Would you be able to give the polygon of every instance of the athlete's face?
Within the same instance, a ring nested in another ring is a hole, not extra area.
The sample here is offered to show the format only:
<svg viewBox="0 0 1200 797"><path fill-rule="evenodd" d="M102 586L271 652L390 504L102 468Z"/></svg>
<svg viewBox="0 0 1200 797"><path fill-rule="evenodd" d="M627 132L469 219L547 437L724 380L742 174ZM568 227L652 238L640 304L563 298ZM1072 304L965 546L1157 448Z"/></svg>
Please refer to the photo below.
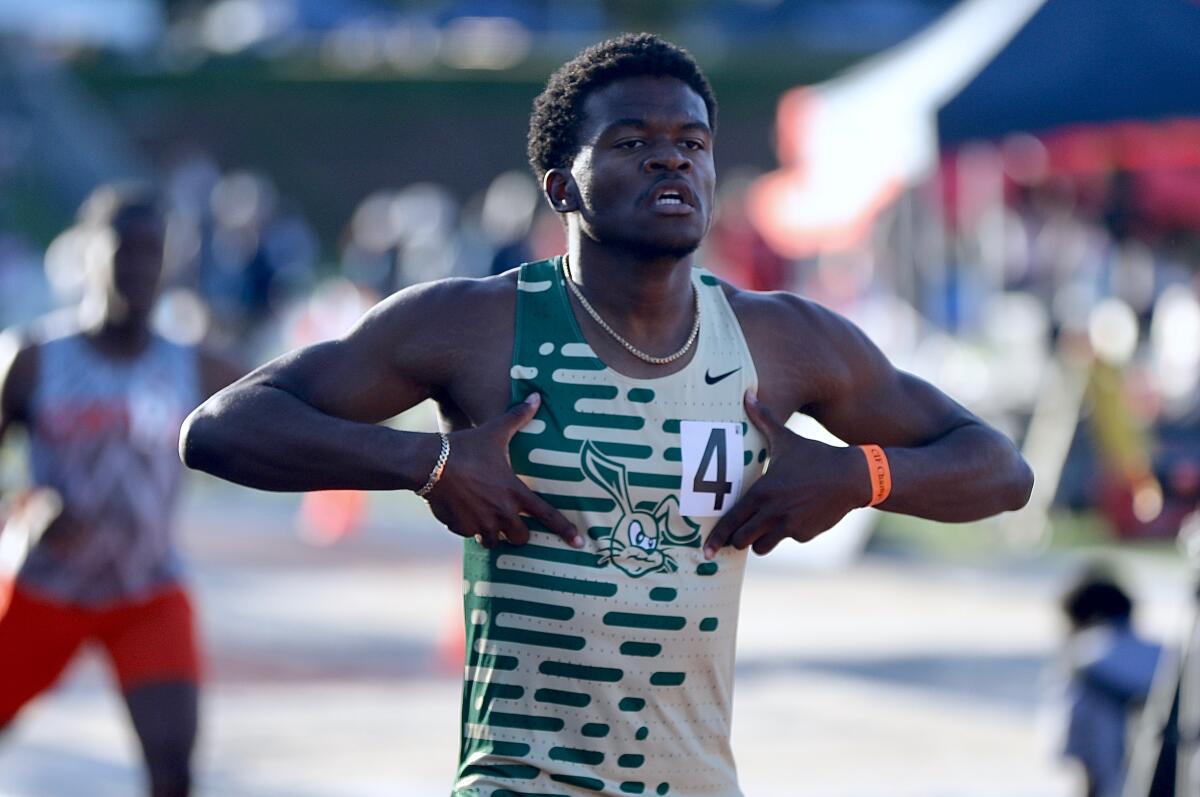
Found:
<svg viewBox="0 0 1200 797"><path fill-rule="evenodd" d="M139 326L147 323L157 298L163 262L163 234L161 222L156 216L145 214L122 219L110 230L112 247L111 256L101 263L98 270L96 287L105 293L107 310L110 320L126 326Z"/></svg>
<svg viewBox="0 0 1200 797"><path fill-rule="evenodd" d="M587 96L580 131L581 146L569 172L577 193L570 200L575 204L582 233L598 243L616 245L648 256L671 255L681 257L694 251L709 229L715 182L712 132L703 98L685 83L675 78L646 76L619 80Z"/></svg>

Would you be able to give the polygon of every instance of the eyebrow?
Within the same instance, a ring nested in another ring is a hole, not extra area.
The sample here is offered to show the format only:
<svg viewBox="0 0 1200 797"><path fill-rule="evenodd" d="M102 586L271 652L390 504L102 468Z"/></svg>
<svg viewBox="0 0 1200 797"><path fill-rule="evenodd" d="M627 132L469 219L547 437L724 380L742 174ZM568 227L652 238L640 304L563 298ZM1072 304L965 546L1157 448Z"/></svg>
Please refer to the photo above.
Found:
<svg viewBox="0 0 1200 797"><path fill-rule="evenodd" d="M601 130L600 135L602 136L617 128L624 127L631 127L639 129L646 129L648 126L645 120L640 118L623 118L614 121ZM681 126L683 130L692 131L699 131L711 136L712 132L710 128L706 123L699 121L693 121L685 123Z"/></svg>

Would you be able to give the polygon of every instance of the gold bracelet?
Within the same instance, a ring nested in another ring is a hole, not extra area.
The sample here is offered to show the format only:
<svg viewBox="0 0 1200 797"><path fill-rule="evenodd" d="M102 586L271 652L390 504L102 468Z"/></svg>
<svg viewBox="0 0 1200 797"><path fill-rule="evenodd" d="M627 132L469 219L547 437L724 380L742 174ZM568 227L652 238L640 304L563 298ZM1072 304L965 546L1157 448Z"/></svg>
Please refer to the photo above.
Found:
<svg viewBox="0 0 1200 797"><path fill-rule="evenodd" d="M420 489L416 491L416 495L420 497L425 497L433 488L438 482L443 474L450 452L450 442L449 435L442 432L438 432L441 442L441 446L438 458L425 483Z"/></svg>

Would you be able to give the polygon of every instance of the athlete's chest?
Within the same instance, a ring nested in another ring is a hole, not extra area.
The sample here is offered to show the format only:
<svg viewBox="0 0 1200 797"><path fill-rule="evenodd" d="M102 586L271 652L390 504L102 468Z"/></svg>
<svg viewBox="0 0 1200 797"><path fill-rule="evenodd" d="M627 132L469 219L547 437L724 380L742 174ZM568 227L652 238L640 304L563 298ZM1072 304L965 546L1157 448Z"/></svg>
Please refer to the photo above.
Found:
<svg viewBox="0 0 1200 797"><path fill-rule="evenodd" d="M699 555L704 536L761 474L765 457L765 443L757 429L747 422L741 397L753 381L753 367L735 359L714 368L698 363L669 380L633 381L620 377L596 358L585 344L567 344L557 347L541 346L536 359L525 358L512 367L511 376L517 396L537 391L543 398L538 414L509 444L514 472L559 509L579 514L580 528L587 528L600 566L614 568L635 579L654 573L704 572Z"/></svg>

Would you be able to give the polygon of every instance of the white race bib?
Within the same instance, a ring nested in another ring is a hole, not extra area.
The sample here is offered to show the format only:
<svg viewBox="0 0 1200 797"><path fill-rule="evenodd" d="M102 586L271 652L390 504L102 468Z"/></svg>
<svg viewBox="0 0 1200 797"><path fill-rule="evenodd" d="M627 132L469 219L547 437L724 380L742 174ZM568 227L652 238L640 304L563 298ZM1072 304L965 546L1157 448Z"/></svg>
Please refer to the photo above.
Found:
<svg viewBox="0 0 1200 797"><path fill-rule="evenodd" d="M744 439L742 423L726 422L681 421L680 430L682 457L681 511L683 515L693 517L711 517L724 515L740 495L744 454Z"/></svg>

